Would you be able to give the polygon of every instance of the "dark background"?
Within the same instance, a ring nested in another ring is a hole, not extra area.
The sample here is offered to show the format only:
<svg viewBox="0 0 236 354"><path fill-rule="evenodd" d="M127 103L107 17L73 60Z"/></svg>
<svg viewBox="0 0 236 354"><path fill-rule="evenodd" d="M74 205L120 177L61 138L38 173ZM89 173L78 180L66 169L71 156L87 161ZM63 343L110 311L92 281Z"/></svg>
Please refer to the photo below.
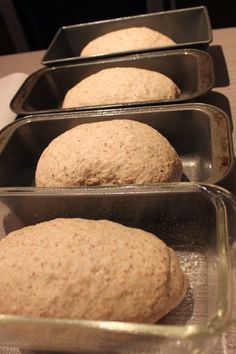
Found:
<svg viewBox="0 0 236 354"><path fill-rule="evenodd" d="M147 13L203 5L207 6L209 13L213 29L225 27L236 26L236 0L227 0L223 1L217 0L207 0L203 1L199 0L121 0L117 1L113 0L108 1L100 0L2 0L0 3L0 55L18 52L46 49L60 26L113 18Z"/></svg>

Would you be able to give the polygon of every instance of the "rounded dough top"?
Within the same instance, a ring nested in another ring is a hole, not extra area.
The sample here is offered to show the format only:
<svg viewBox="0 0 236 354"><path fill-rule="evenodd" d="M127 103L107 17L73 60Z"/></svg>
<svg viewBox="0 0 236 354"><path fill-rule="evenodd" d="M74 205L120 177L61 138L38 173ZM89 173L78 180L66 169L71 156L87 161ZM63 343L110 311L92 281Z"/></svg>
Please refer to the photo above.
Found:
<svg viewBox="0 0 236 354"><path fill-rule="evenodd" d="M60 218L29 226L13 232L0 242L0 313L42 317L124 321L154 323L178 304L182 299L185 293L186 284L185 277L180 267L176 254L155 236L142 230L128 227L107 220L65 219Z"/></svg>
<svg viewBox="0 0 236 354"><path fill-rule="evenodd" d="M43 152L38 162L36 170L36 185L39 187L74 187L84 185L122 185L129 184L154 184L160 182L171 182L180 181L182 176L182 164L180 159L175 150L164 136L148 125L140 122L125 119L121 120L117 120L105 121L83 124L77 126L59 136L51 142Z"/></svg>
<svg viewBox="0 0 236 354"><path fill-rule="evenodd" d="M133 27L110 32L98 37L91 41L85 46L81 52L80 56L89 56L99 54L104 54L127 51L132 50L136 50L150 48L175 45L176 44L172 39L165 35L159 32L146 27Z"/></svg>
<svg viewBox="0 0 236 354"><path fill-rule="evenodd" d="M102 70L85 78L73 87L66 93L62 107L63 108L67 108L96 105L104 105L137 102L154 101L174 99L180 96L180 90L174 82L168 77L158 72L134 67L115 67Z"/></svg>

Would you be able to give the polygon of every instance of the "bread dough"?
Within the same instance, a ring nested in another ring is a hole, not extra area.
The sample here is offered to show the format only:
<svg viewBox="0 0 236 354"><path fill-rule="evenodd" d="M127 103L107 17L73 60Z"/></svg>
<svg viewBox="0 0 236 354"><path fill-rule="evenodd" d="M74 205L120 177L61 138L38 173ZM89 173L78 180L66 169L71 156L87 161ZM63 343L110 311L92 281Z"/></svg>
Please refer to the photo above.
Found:
<svg viewBox="0 0 236 354"><path fill-rule="evenodd" d="M44 222L12 232L0 242L0 313L26 316L77 319L123 321L153 323L172 309L183 299L186 287L186 279L180 267L177 256L173 250L155 236L142 230L128 227L106 220L66 219L62 218Z"/></svg>
<svg viewBox="0 0 236 354"><path fill-rule="evenodd" d="M182 163L177 153L165 137L148 125L137 121L124 119L116 119L118 120L104 121L85 124L77 126L55 138L42 153L37 165L35 178L37 187L73 187L85 185L114 185L137 184L153 184L161 182L173 182L180 181L182 176Z"/></svg>
<svg viewBox="0 0 236 354"><path fill-rule="evenodd" d="M104 54L127 51L162 47L167 46L171 46L176 44L172 39L165 35L159 32L146 27L130 27L132 28L127 28L110 32L98 37L91 41L83 48L81 52L81 56L90 56L98 54Z"/></svg>
<svg viewBox="0 0 236 354"><path fill-rule="evenodd" d="M68 108L86 106L101 105L118 104L135 102L156 101L172 99L178 98L180 94L180 90L170 78L158 72L134 67L116 67L105 69L85 78L67 92L63 102L62 108Z"/></svg>

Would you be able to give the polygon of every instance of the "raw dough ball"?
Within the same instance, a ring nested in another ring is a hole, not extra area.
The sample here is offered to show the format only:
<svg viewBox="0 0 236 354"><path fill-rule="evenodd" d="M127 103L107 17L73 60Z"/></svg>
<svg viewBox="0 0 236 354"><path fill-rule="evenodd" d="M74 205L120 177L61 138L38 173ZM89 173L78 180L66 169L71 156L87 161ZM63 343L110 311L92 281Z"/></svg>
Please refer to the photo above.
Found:
<svg viewBox="0 0 236 354"><path fill-rule="evenodd" d="M182 299L185 293L186 285L185 277L180 267L177 256L173 250L169 248L159 239L155 236L142 230L126 227L120 224L104 220L96 221L77 218L73 219L56 219L20 229L13 232L0 242L0 314L9 314L61 318L123 321L153 323L175 307Z"/></svg>
<svg viewBox="0 0 236 354"><path fill-rule="evenodd" d="M91 41L85 46L81 52L81 56L89 56L99 54L104 54L127 51L143 49L162 47L167 46L171 46L176 44L172 39L165 35L159 32L146 27L133 27L129 28L113 31L98 37Z"/></svg>
<svg viewBox="0 0 236 354"><path fill-rule="evenodd" d="M75 187L85 185L114 185L137 184L153 184L161 182L173 182L180 181L182 176L182 164L180 159L176 152L167 139L150 126L146 124L130 120L121 120L104 121L85 124L80 125L62 134L52 141L43 152L37 164L35 180L38 187Z"/></svg>
<svg viewBox="0 0 236 354"><path fill-rule="evenodd" d="M67 108L87 106L116 104L136 102L156 101L179 98L180 90L170 78L158 72L134 67L115 67L105 69L85 78L67 92L63 102L62 108Z"/></svg>

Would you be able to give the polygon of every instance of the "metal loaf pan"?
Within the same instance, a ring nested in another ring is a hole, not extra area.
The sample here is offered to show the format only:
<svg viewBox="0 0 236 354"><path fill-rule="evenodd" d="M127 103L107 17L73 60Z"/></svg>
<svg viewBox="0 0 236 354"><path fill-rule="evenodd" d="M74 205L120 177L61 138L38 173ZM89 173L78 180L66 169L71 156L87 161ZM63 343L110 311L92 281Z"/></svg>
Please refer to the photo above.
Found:
<svg viewBox="0 0 236 354"><path fill-rule="evenodd" d="M203 51L192 49L180 49L178 50L157 52L138 54L129 56L86 63L49 68L45 68L35 72L28 77L16 94L11 103L11 107L14 112L21 115L26 115L40 113L60 112L63 100L68 90L86 77L106 68L117 67L134 67L156 71L168 76L178 85L181 90L181 94L179 98L166 100L155 101L135 102L94 106L78 107L67 109L63 109L63 111L69 111L89 109L124 107L155 104L174 103L191 100L208 92L213 86L214 81L213 64L212 60L209 54Z"/></svg>
<svg viewBox="0 0 236 354"><path fill-rule="evenodd" d="M0 188L0 239L12 231L19 228L59 217L77 217L89 219L108 219L127 226L140 228L158 236L178 253L181 265L187 276L188 282L187 293L181 304L154 325L103 321L88 321L76 319L37 318L0 314L0 344L6 346L15 346L24 349L31 349L83 353L96 353L139 354L143 353L168 354L174 353L185 354L212 352L220 333L226 330L229 323L235 321L235 296L234 289L236 264L230 263L235 252L234 248L236 220L232 196L222 189L207 185L194 185L189 184L173 185L165 184L150 188L143 187L114 189L106 188L59 191L47 190L40 190L38 194L32 193L23 188L15 190Z"/></svg>
<svg viewBox="0 0 236 354"><path fill-rule="evenodd" d="M204 183L216 183L223 179L231 170L233 163L232 137L228 118L224 112L213 106L202 104L181 104L177 106L170 105L159 107L152 106L139 108L132 108L112 110L103 110L31 116L18 120L7 127L0 133L0 186L34 186L34 176L37 162L42 152L55 137L73 127L80 124L104 120L121 119L131 119L145 123L156 129L167 138L177 151L182 161L184 169L183 181L196 181Z"/></svg>
<svg viewBox="0 0 236 354"><path fill-rule="evenodd" d="M168 47L154 48L145 48L141 50L136 50L107 54L103 54L86 57L80 57L80 52L86 44L97 37L109 32L130 27L140 27L144 26L160 32L172 38L177 44L173 46L169 46L168 49L189 48L207 49L208 45L212 40L212 36L211 27L207 10L204 6L190 8L135 16L115 19L76 25L63 27L59 29L42 60L42 63L47 66L75 62L83 60L93 59L141 52L166 49Z"/></svg>

